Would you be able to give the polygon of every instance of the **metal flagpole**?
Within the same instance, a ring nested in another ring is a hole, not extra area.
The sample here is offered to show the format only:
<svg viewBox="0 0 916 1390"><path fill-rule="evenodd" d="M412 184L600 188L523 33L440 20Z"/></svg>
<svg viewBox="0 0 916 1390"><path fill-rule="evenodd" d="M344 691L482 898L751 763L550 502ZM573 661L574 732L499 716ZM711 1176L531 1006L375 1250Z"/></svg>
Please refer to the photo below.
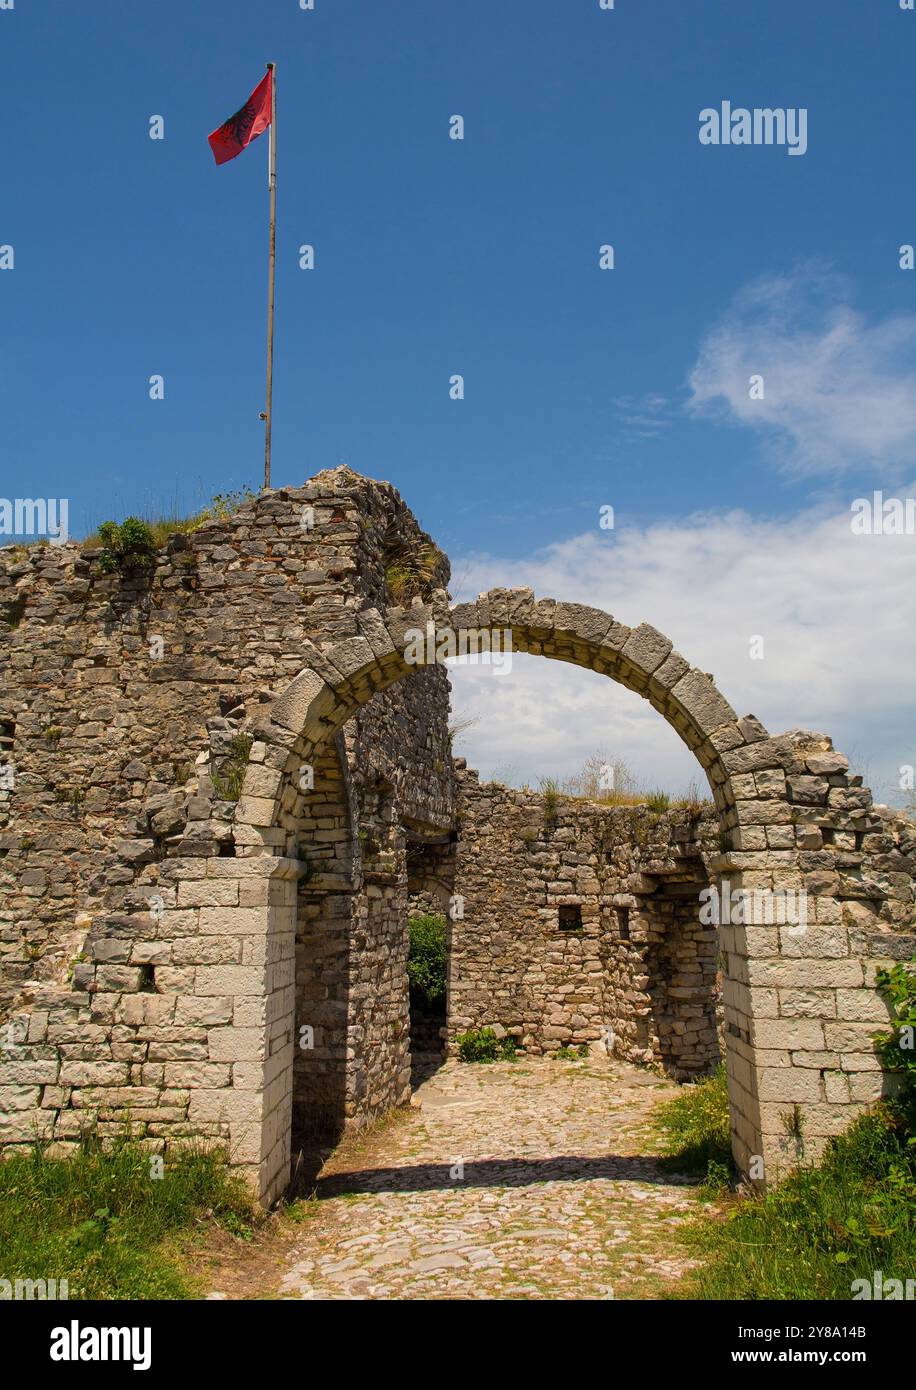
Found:
<svg viewBox="0 0 916 1390"><path fill-rule="evenodd" d="M270 62L266 65L271 74L271 117L269 135L269 214L270 220L269 243L268 311L267 316L267 371L266 392L264 488L270 488L271 470L272 388L273 366L276 229L276 158L277 144L276 121L276 65Z"/></svg>

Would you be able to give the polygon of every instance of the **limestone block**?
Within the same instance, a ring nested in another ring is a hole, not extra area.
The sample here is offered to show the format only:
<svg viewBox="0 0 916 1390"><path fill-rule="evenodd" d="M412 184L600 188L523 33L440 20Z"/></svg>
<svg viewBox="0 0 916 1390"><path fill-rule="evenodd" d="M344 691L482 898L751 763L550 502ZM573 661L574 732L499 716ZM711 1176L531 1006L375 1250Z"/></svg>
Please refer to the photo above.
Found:
<svg viewBox="0 0 916 1390"><path fill-rule="evenodd" d="M311 732L317 729L319 720L332 720L339 704L333 690L316 671L307 668L300 672L270 708L270 719L272 723L299 735L311 736Z"/></svg>
<svg viewBox="0 0 916 1390"><path fill-rule="evenodd" d="M835 1018L837 1009L836 1000L836 991L828 988L820 989L790 989L782 988L778 991L780 1016L785 1017L825 1019Z"/></svg>
<svg viewBox="0 0 916 1390"><path fill-rule="evenodd" d="M258 1060L266 1056L266 1039L263 1029L231 1026L211 1029L208 1034L209 1059L215 1062L229 1062Z"/></svg>
<svg viewBox="0 0 916 1390"><path fill-rule="evenodd" d="M703 734L711 734L720 727L734 722L737 717L731 706L724 700L709 677L695 668L691 668L672 689L672 697L687 713Z"/></svg>
<svg viewBox="0 0 916 1390"><path fill-rule="evenodd" d="M238 906L238 882L234 879L202 878L195 880L184 880L179 883L177 899L179 909L195 907L219 907Z"/></svg>
<svg viewBox="0 0 916 1390"><path fill-rule="evenodd" d="M669 650L668 654L661 663L653 670L652 675L653 684L660 686L666 691L670 691L690 669L689 662L675 650ZM628 644L624 643L624 650Z"/></svg>
<svg viewBox="0 0 916 1390"><path fill-rule="evenodd" d="M791 1067L792 1068L765 1069L758 1074L757 1083L758 1094L761 1102L804 1102L815 1103L823 1099L820 1075L817 1071Z"/></svg>
<svg viewBox="0 0 916 1390"><path fill-rule="evenodd" d="M238 965L198 966L194 973L194 992L199 996L222 995L260 995L264 988L264 974L263 969Z"/></svg>
<svg viewBox="0 0 916 1390"><path fill-rule="evenodd" d="M862 966L856 960L800 959L751 960L748 964L748 971L752 984L783 989L819 989L860 985L862 981Z"/></svg>
<svg viewBox="0 0 916 1390"><path fill-rule="evenodd" d="M847 772L849 767L848 759L839 752L817 752L805 755L805 763L810 773L820 777Z"/></svg>
<svg viewBox="0 0 916 1390"><path fill-rule="evenodd" d="M837 990L837 1016L840 1021L847 1022L873 1021L876 1023L886 1025L890 1015L889 1006L875 990L865 988L861 989L843 988Z"/></svg>
<svg viewBox="0 0 916 1390"><path fill-rule="evenodd" d="M823 1048L825 1040L823 1021L811 1019L766 1019L756 1018L751 1024L753 1040L757 1046L763 1048L806 1049L818 1049Z"/></svg>
<svg viewBox="0 0 916 1390"><path fill-rule="evenodd" d="M235 937L266 936L270 926L270 919L267 907L213 906L200 909L199 932L201 936L216 936L221 935Z"/></svg>
<svg viewBox="0 0 916 1390"><path fill-rule="evenodd" d="M70 1060L66 1058L62 1060L58 1079L60 1084L73 1087L94 1086L126 1086L129 1081L129 1069L127 1063L102 1061L94 1062Z"/></svg>
<svg viewBox="0 0 916 1390"><path fill-rule="evenodd" d="M365 670L374 667L376 660L375 653L365 637L357 636L333 643L324 653L345 679L352 680Z"/></svg>
<svg viewBox="0 0 916 1390"><path fill-rule="evenodd" d="M632 662L635 666L649 675L659 668L672 651L672 644L669 639L648 624L642 624L631 631L622 649L622 656Z"/></svg>

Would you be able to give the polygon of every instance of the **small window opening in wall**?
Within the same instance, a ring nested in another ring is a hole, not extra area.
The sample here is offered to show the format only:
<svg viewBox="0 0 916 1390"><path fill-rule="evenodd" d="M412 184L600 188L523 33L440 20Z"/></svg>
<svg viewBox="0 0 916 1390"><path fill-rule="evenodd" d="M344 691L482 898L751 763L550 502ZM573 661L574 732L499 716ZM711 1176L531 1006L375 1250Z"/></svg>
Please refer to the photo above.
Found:
<svg viewBox="0 0 916 1390"><path fill-rule="evenodd" d="M621 940L630 940L629 908L621 907L616 909L617 918L618 920L619 936Z"/></svg>
<svg viewBox="0 0 916 1390"><path fill-rule="evenodd" d="M139 992L156 992L154 966L148 962L140 967L140 973Z"/></svg>
<svg viewBox="0 0 916 1390"><path fill-rule="evenodd" d="M581 905L560 905L558 923L560 931L578 931L582 929Z"/></svg>

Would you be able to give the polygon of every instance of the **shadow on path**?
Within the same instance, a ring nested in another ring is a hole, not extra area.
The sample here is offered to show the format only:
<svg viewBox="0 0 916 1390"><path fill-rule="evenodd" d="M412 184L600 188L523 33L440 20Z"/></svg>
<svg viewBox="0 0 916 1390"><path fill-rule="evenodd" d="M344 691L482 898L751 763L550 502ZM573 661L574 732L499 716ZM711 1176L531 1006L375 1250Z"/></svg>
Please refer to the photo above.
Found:
<svg viewBox="0 0 916 1390"><path fill-rule="evenodd" d="M440 1164L375 1168L334 1173L318 1182L315 1194L319 1200L327 1200L344 1194L390 1192L413 1192L454 1189L460 1187L480 1188L525 1187L548 1182L580 1182L592 1180L630 1181L676 1187L695 1186L701 1179L678 1171L665 1172L658 1158L650 1156L622 1156L613 1154L601 1157L554 1156L542 1159L501 1159L464 1161L462 1178L449 1176L460 1156Z"/></svg>

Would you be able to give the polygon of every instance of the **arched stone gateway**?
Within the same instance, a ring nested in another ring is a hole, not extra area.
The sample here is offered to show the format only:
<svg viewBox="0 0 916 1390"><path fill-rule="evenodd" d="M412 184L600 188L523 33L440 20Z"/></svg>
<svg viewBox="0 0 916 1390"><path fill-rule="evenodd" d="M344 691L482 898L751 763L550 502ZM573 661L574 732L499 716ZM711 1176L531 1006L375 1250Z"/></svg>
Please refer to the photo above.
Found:
<svg viewBox="0 0 916 1390"><path fill-rule="evenodd" d="M222 875L239 874L240 902L252 904L239 927L227 914L225 926L263 939L265 1013L246 1041L233 1029L232 1048L250 1046L252 1085L230 1126L237 1160L257 1170L257 1186L268 1201L282 1190L288 1172L293 1085L295 880L308 870L298 860L298 839L304 818L332 839L346 839L344 827L319 811L324 791L315 773L345 722L378 692L417 672L418 638L430 661L460 634L510 634L511 649L574 663L608 676L648 699L696 755L709 780L720 822L721 853L711 866L725 911L719 932L724 965L725 1030L734 1157L742 1172L761 1182L798 1156L803 1135L809 1154L848 1123L857 1107L880 1096L883 1083L870 1036L888 1014L873 985L876 965L911 952L913 938L890 934L881 916L895 857L867 791L824 736L802 731L772 737L754 715L738 717L708 675L692 667L652 626L626 627L601 610L534 597L532 590L496 590L450 609L444 592L385 614L367 607L355 615L359 635L305 651L306 666L249 731L254 740L234 822L235 859L219 861ZM402 1099L407 1038L395 1038L389 1060L390 1104ZM329 876L311 886L332 895L344 886ZM307 1053L315 1040L299 1038Z"/></svg>
<svg viewBox="0 0 916 1390"><path fill-rule="evenodd" d="M651 627L628 628L598 610L502 589L449 609L447 561L392 487L339 468L259 497L168 542L140 574L109 572L94 547L0 549L0 1152L42 1140L68 1153L86 1130L119 1135L127 1113L139 1139L158 1149L201 1137L223 1146L268 1203L288 1185L291 1152L308 1154L311 1123L322 1139L405 1100L409 1090L408 918L414 902L442 902L441 889L466 896L465 922L454 934L449 1027L482 1025L505 996L519 1012L499 1021L536 1053L564 1041L597 1041L610 1021L618 1054L696 1076L715 1054L715 930L693 911L710 883L730 905L719 930L735 1158L752 1177L769 1176L803 1150L807 1157L886 1087L871 1037L888 1013L873 985L876 965L913 955L915 824L878 806L825 736L800 731L772 737L752 715L739 719L713 684ZM450 755L446 672L427 663L495 633L512 648L593 668L643 695L679 733L707 773L718 815L652 822L647 807L618 811L570 801L552 829L526 792L483 786ZM408 608L390 608L395 592L424 593Z"/></svg>

